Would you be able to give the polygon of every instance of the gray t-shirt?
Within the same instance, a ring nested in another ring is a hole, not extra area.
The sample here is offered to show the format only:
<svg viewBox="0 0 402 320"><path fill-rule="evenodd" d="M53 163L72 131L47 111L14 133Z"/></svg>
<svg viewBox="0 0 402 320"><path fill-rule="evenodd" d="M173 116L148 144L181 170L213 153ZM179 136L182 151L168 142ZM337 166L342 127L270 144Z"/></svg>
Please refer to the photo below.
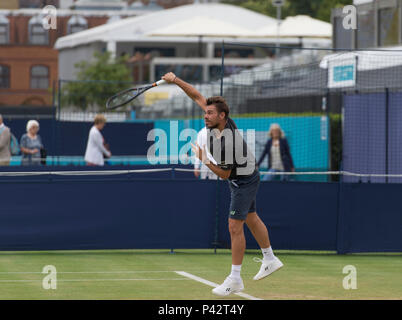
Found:
<svg viewBox="0 0 402 320"><path fill-rule="evenodd" d="M211 129L208 130L208 136L207 138L208 148L212 156L217 163L217 166L224 170L232 170L228 180L235 180L249 177L257 172L256 163L254 155L248 147L247 144L239 132L235 122L230 118L228 118L224 129L231 133L232 138L227 141L224 135L218 138L212 133ZM231 156L230 159L226 159L226 149L228 149ZM242 158L243 162L239 163L239 158ZM220 154L220 159L215 157ZM215 154L213 148L217 149Z"/></svg>
<svg viewBox="0 0 402 320"><path fill-rule="evenodd" d="M34 154L26 154L22 153L21 165L40 165L41 163L41 155L40 150L43 146L41 139L41 138L38 134L35 139L31 139L28 135L29 134L24 134L21 138L20 142L20 146L27 149L39 149L37 150L39 151Z"/></svg>

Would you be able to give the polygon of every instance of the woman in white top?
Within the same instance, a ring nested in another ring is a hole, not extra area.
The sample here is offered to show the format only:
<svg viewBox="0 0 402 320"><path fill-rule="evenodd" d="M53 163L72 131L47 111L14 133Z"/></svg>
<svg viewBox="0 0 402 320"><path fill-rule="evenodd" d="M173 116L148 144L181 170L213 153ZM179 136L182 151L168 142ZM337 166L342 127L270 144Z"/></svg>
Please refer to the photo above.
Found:
<svg viewBox="0 0 402 320"><path fill-rule="evenodd" d="M111 156L111 152L105 148L104 141L103 137L100 131L103 129L106 123L106 118L100 114L95 117L94 121L94 125L89 132L89 136L86 150L85 155L85 160L87 165L92 166L104 166L104 156L109 157Z"/></svg>

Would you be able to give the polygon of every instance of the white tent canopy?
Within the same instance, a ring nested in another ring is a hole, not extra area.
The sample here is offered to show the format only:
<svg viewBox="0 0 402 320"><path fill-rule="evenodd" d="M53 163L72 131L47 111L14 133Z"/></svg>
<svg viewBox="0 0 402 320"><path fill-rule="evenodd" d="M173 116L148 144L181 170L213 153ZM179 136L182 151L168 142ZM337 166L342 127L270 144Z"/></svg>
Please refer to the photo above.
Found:
<svg viewBox="0 0 402 320"><path fill-rule="evenodd" d="M241 27L236 24L218 19L205 16L196 16L180 22L153 31L148 35L153 36L182 36L186 37L190 36L221 37L245 37L250 36L253 32L244 27Z"/></svg>
<svg viewBox="0 0 402 320"><path fill-rule="evenodd" d="M305 15L300 15L292 17L288 17L281 22L279 29L279 35L281 38L292 37L325 38L332 38L332 24L319 20L310 17ZM276 37L278 32L276 23L262 28L257 31L262 37Z"/></svg>
<svg viewBox="0 0 402 320"><path fill-rule="evenodd" d="M203 34L197 34L197 36L209 36L213 33L219 33L219 30L212 31L208 26L208 22L213 21L216 26L218 22L227 30L230 26L241 34L237 36L245 36L246 30L248 36L257 33L254 31L270 25L274 25L276 20L270 17L236 6L224 4L215 4L207 3L205 4L196 4L180 6L170 9L163 10L137 17L123 19L114 23L103 25L70 35L58 39L55 45L55 49L69 48L96 42L111 42L153 41L158 37L150 35L156 30L160 33L165 29L176 29L180 23L188 23L191 21L196 21L196 32L204 30ZM177 37L171 37L172 40L178 41ZM232 35L236 32L226 32Z"/></svg>

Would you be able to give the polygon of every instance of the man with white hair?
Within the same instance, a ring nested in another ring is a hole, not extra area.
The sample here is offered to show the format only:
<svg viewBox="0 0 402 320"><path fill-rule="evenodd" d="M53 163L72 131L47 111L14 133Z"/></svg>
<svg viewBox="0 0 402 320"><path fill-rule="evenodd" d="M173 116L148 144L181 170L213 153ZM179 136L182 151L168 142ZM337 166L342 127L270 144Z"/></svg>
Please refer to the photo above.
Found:
<svg viewBox="0 0 402 320"><path fill-rule="evenodd" d="M2 115L0 115L0 166L8 166L10 162L11 157L10 146L10 140L11 136L10 129L6 126L4 125Z"/></svg>

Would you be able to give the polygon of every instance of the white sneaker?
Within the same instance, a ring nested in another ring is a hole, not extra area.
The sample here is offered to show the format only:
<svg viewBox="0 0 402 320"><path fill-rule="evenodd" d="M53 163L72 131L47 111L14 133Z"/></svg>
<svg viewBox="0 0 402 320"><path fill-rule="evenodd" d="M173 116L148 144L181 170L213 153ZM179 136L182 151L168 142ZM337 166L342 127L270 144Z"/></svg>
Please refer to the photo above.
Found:
<svg viewBox="0 0 402 320"><path fill-rule="evenodd" d="M231 278L229 275L222 284L212 290L212 293L217 295L220 296L227 296L233 293L241 292L244 288L243 282L242 279L239 280Z"/></svg>
<svg viewBox="0 0 402 320"><path fill-rule="evenodd" d="M276 257L275 256L274 260L268 260L256 258L252 259L256 262L260 262L262 263L259 271L256 276L254 276L253 280L258 280L262 279L271 274L282 267L283 267L283 263Z"/></svg>

